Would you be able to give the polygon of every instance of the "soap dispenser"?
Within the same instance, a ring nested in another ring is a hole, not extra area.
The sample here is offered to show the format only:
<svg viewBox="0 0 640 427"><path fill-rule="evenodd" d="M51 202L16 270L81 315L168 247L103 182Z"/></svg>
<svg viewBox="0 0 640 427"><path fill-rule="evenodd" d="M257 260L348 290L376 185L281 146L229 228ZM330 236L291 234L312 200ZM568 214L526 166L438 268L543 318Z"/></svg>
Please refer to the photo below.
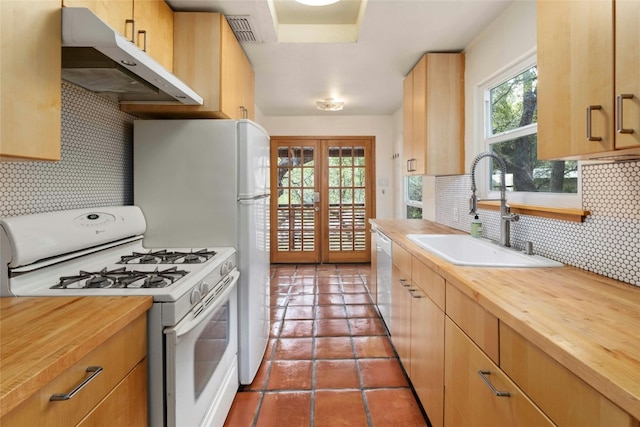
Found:
<svg viewBox="0 0 640 427"><path fill-rule="evenodd" d="M482 237L482 223L479 219L477 213L471 223L471 236L474 237Z"/></svg>

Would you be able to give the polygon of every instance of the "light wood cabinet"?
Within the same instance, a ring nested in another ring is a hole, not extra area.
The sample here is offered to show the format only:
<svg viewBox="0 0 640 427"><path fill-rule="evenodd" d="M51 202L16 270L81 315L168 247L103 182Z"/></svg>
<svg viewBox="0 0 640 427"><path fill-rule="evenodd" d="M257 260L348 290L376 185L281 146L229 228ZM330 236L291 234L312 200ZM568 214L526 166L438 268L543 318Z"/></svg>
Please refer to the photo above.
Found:
<svg viewBox="0 0 640 427"><path fill-rule="evenodd" d="M411 329L410 376L412 384L426 412L433 427L440 427L444 425L444 375L445 339L444 330L445 315L443 310L435 301L441 297L444 304L445 280L423 263L413 257L412 262L412 279L414 287L411 293Z"/></svg>
<svg viewBox="0 0 640 427"><path fill-rule="evenodd" d="M637 76L637 68L640 64L639 50L640 46L640 3L632 1L565 1L539 0L537 16L538 94L538 159L583 159L607 157L640 157L640 80Z"/></svg>
<svg viewBox="0 0 640 427"><path fill-rule="evenodd" d="M433 426L438 427L443 426L444 394L444 311L434 300L438 300L444 308L445 281L440 276L401 247L394 244L392 248L392 258L393 262L392 281L391 338L405 370Z"/></svg>
<svg viewBox="0 0 640 427"><path fill-rule="evenodd" d="M489 356L494 363L499 364L499 328L498 318L489 312L479 304L463 293L453 285L447 282L446 295L446 314L450 318Z"/></svg>
<svg viewBox="0 0 640 427"><path fill-rule="evenodd" d="M404 175L448 175L464 173L464 55L457 53L426 53L405 78L403 88L403 147Z"/></svg>
<svg viewBox="0 0 640 427"><path fill-rule="evenodd" d="M449 427L468 426L466 427L507 426L538 427L555 425L545 415L462 331L447 317L445 321L445 352L447 356L445 360L445 426ZM503 394L498 396L496 392Z"/></svg>
<svg viewBox="0 0 640 427"><path fill-rule="evenodd" d="M254 76L251 65L224 16L218 13L200 12L175 12L174 17L174 74L204 98L204 104L200 106L129 104L121 104L121 110L143 118L207 118L238 119L245 118L254 119Z"/></svg>
<svg viewBox="0 0 640 427"><path fill-rule="evenodd" d="M85 7L90 9L113 29L136 44L139 48L143 50L169 71L173 71L173 11L164 0L63 0L63 7Z"/></svg>
<svg viewBox="0 0 640 427"><path fill-rule="evenodd" d="M147 426L147 418L146 327L146 314L143 314L95 350L90 353L43 387L40 391L19 405L0 420L2 427L47 425L51 426L63 426L76 425L82 422L86 425L106 424L136 426ZM66 401L51 401L50 397L55 394L68 393L89 376L86 369L90 366L102 366L102 371L94 376L76 395ZM103 414L108 414L108 418L102 418ZM90 417L83 422L86 416Z"/></svg>
<svg viewBox="0 0 640 427"><path fill-rule="evenodd" d="M0 160L28 159L35 160L59 160L61 145L61 25L60 0L39 0L37 1L0 1L0 41L2 45L2 59L0 63L0 153Z"/></svg>
<svg viewBox="0 0 640 427"><path fill-rule="evenodd" d="M390 332L393 343L407 373L411 371L410 361L411 351L411 296L409 292L411 288L411 258L410 254L398 245L392 245L392 265L391 304L391 323Z"/></svg>
<svg viewBox="0 0 640 427"><path fill-rule="evenodd" d="M637 427L639 422L618 407L576 376L502 322L500 328L500 367L558 426L605 427L609 426L630 427Z"/></svg>

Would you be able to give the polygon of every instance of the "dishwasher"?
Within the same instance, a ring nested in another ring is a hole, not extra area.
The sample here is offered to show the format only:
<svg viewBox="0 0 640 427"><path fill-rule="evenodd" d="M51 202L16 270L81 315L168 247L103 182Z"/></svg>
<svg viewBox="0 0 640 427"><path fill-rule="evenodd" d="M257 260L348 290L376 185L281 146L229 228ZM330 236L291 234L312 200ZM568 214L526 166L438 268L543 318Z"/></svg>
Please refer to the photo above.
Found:
<svg viewBox="0 0 640 427"><path fill-rule="evenodd" d="M388 330L391 328L391 304L392 266L391 247L392 243L391 239L378 230L376 230L377 236L376 242L377 262L376 270L377 280L377 297L378 309Z"/></svg>

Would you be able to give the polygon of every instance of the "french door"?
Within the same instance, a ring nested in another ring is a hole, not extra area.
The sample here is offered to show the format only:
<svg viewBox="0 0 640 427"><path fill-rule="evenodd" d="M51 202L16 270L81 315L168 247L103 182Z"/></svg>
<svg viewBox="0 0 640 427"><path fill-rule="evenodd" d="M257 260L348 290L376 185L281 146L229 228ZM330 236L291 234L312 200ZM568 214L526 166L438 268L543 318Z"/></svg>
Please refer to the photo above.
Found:
<svg viewBox="0 0 640 427"><path fill-rule="evenodd" d="M375 217L374 154L374 137L271 137L271 257L272 263L311 263L370 262L370 229L369 218Z"/></svg>

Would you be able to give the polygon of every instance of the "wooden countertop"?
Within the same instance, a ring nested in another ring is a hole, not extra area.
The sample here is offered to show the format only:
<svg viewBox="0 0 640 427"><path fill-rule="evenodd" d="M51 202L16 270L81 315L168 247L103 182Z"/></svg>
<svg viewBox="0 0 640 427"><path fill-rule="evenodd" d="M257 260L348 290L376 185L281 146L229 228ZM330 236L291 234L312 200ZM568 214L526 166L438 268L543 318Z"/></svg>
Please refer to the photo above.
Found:
<svg viewBox="0 0 640 427"><path fill-rule="evenodd" d="M0 297L0 417L5 415L44 386L150 308L152 303L152 297Z"/></svg>
<svg viewBox="0 0 640 427"><path fill-rule="evenodd" d="M424 250L406 238L406 234L416 233L429 234L468 234L424 220L396 220L374 219L371 224L436 271L448 281L583 380L637 419L640 419L640 288L569 266L557 268L485 268L456 266Z"/></svg>

